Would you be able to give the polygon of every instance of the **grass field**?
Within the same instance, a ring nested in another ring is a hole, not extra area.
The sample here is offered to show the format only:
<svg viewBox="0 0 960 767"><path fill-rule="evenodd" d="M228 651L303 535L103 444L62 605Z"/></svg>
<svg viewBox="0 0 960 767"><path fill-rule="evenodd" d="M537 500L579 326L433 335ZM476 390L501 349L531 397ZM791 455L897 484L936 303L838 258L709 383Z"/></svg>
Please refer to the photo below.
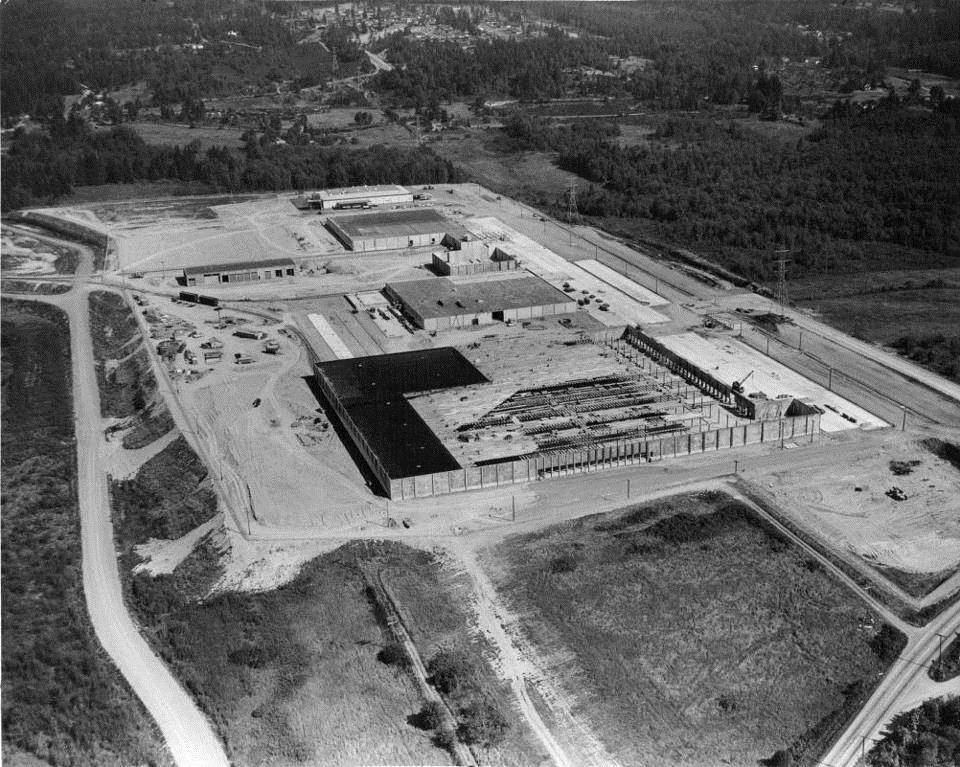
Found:
<svg viewBox="0 0 960 767"><path fill-rule="evenodd" d="M131 125L147 144L162 145L177 145L184 146L195 141L199 143L202 152L211 147L227 146L233 148L239 148L243 146L241 139L242 131L236 128L222 128L210 126L205 126L193 128L186 124L137 122Z"/></svg>
<svg viewBox="0 0 960 767"><path fill-rule="evenodd" d="M82 588L80 534L76 493L76 464L70 383L70 350L66 315L51 306L4 300L2 330L2 623L2 677L4 762L27 764L31 754L53 765L163 765L171 763L151 720L103 652L88 620Z"/></svg>
<svg viewBox="0 0 960 767"><path fill-rule="evenodd" d="M624 764L647 763L686 765L753 764L788 746L799 765L811 764L861 702L902 645L903 637L885 626L816 564L769 530L745 506L718 492L675 497L615 514L587 518L508 540L491 551L487 559L499 588L522 618L529 638L544 654L575 658L563 682L609 751Z"/></svg>
<svg viewBox="0 0 960 767"><path fill-rule="evenodd" d="M216 725L235 765L449 764L449 755L433 743L433 734L415 724L423 704L408 671L377 658L391 639L379 622L358 563L373 557L356 543L309 562L295 580L276 590L257 594L227 593L199 602L217 578L217 555L209 538L169 576L152 577L142 574L129 578L129 599L150 641ZM404 551L383 555L404 559Z"/></svg>

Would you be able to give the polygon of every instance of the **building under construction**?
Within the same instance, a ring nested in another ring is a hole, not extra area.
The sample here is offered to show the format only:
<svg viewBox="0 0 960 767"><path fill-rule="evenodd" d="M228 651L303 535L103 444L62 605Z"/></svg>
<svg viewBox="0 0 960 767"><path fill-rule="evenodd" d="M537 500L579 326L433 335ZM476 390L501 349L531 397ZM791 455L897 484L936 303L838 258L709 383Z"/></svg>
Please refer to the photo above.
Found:
<svg viewBox="0 0 960 767"><path fill-rule="evenodd" d="M391 498L414 498L548 478L767 442L812 439L820 432L820 409L794 398L765 399L746 397L667 349L635 327L612 335L607 331L586 342L594 348L599 374L572 376L554 383L520 389L489 379L453 348L316 364L318 384L385 493Z"/></svg>

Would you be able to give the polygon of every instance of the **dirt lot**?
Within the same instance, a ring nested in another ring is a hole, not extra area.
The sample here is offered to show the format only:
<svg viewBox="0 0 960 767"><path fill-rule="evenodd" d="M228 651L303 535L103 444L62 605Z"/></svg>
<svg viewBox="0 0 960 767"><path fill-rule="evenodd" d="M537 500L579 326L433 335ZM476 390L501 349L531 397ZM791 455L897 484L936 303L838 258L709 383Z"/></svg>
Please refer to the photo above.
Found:
<svg viewBox="0 0 960 767"><path fill-rule="evenodd" d="M793 743L797 753L815 754L842 720L835 712L860 697L886 665L873 648L880 649L878 620L814 563L762 527L747 510L721 493L677 497L622 513L586 518L507 540L486 553L484 561L511 608L522 616L525 633L539 651L558 658L554 667L578 702L578 713L589 721L607 748L623 764L651 763L681 765L752 764Z"/></svg>
<svg viewBox="0 0 960 767"><path fill-rule="evenodd" d="M816 482L811 482L810 472L788 471L774 472L758 482L776 498L779 509L833 546L874 567L918 596L924 596L960 567L960 518L957 514L957 500L960 496L960 471L922 447L908 434L890 431L878 442L852 456L842 466L817 472ZM907 500L896 501L885 494L894 485L904 491ZM897 475L891 469L892 462L899 462L909 473Z"/></svg>

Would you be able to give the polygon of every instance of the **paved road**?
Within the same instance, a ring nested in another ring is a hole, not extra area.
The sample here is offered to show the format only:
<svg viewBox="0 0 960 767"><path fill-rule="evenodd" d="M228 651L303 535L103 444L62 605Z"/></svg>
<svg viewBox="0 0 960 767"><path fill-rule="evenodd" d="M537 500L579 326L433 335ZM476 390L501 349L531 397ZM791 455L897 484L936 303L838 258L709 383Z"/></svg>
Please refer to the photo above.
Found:
<svg viewBox="0 0 960 767"><path fill-rule="evenodd" d="M84 256L75 276L73 289L68 293L41 299L63 309L69 316L78 465L78 496L81 526L83 584L88 611L98 640L156 722L178 767L226 767L229 761L209 722L140 634L124 604L114 542L106 473L100 463L100 456L106 451L89 323L87 282L92 270L90 253L84 249ZM16 299L40 297L12 295Z"/></svg>
<svg viewBox="0 0 960 767"><path fill-rule="evenodd" d="M960 629L960 604L959 602L921 630L916 631L901 656L893 665L873 695L847 729L834 745L823 757L820 764L830 767L857 767L862 764L861 755L863 751L869 751L874 741L879 739L885 727L895 715L916 707L924 700L949 694L960 695L960 677L944 683L935 683L929 677L927 671L939 652L939 635L954 636Z"/></svg>

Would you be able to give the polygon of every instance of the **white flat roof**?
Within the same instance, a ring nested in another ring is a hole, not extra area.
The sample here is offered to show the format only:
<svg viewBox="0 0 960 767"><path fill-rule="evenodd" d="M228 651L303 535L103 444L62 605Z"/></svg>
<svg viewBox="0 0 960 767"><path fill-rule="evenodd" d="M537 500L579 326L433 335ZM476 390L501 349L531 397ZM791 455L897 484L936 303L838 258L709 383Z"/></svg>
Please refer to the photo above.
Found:
<svg viewBox="0 0 960 767"><path fill-rule="evenodd" d="M356 196L373 197L412 194L405 188L398 185L371 185L369 186L357 186L318 190L310 194L310 199L335 200Z"/></svg>

